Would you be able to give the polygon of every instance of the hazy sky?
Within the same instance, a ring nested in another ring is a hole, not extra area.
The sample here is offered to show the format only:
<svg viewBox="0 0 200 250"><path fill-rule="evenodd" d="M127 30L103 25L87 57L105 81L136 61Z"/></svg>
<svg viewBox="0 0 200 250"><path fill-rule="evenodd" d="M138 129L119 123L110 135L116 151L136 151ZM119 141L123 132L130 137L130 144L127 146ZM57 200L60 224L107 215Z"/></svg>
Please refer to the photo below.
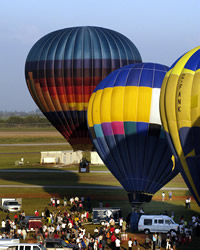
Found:
<svg viewBox="0 0 200 250"><path fill-rule="evenodd" d="M0 111L4 110L11 111L31 111L37 108L32 99L27 89L24 74L24 67L26 58L29 51L37 40L48 33L58 29L75 26L99 26L112 29L121 33L128 37L137 47L141 55L144 62L152 62L164 64L169 66L180 56L187 51L195 47L200 45L200 0L136 0L55 0L1 0L0 13L0 96Z"/></svg>

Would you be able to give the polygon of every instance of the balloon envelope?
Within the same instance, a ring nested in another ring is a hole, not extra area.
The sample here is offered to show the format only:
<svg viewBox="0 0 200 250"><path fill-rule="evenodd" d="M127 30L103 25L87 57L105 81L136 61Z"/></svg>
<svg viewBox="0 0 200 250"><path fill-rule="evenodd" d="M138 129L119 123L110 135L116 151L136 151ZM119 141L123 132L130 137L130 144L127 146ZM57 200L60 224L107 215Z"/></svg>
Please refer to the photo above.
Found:
<svg viewBox="0 0 200 250"><path fill-rule="evenodd" d="M161 125L159 110L159 100L161 84L168 67L159 64L149 63L138 63L140 64L128 65L116 70L106 77L95 89L90 99L88 109L88 123L89 129L95 148L106 165L129 194L129 199L132 204L139 203L151 200L153 194L161 188L178 173L178 169L174 167L171 159L172 155L169 148L163 131Z"/></svg>
<svg viewBox="0 0 200 250"><path fill-rule="evenodd" d="M160 105L161 116L163 125L171 148L174 154L180 161L180 170L183 177L191 192L195 198L200 207L200 148L199 144L200 140L200 47L198 47L193 49L184 55L175 62L167 73L164 79L161 92Z"/></svg>
<svg viewBox="0 0 200 250"><path fill-rule="evenodd" d="M136 47L130 40L120 33L108 29L97 27L74 27L55 31L43 37L33 46L28 55L25 66L26 81L30 92L34 100L40 109L48 119L67 140L74 148L79 149L82 144L85 148L87 144L92 145L88 135L86 112L87 110L89 99L96 85L112 71L127 64L141 62L141 57Z"/></svg>

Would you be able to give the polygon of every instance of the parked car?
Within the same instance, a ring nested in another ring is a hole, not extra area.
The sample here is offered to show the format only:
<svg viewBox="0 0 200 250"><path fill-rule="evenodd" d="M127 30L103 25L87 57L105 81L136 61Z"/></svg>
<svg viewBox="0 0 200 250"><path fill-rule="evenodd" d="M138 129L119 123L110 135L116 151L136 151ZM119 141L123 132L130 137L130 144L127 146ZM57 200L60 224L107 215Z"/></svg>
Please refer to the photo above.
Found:
<svg viewBox="0 0 200 250"><path fill-rule="evenodd" d="M46 239L44 242L44 247L48 250L54 250L58 249L67 250L77 250L80 248L77 245L73 244L66 243L64 240L60 239Z"/></svg>
<svg viewBox="0 0 200 250"><path fill-rule="evenodd" d="M0 207L3 211L10 212L17 212L21 210L21 205L18 200L19 199L11 198L1 198L0 201Z"/></svg>
<svg viewBox="0 0 200 250"><path fill-rule="evenodd" d="M141 215L138 222L138 231L142 231L146 234L150 233L151 232L156 232L167 233L172 231L177 232L179 231L179 225L174 222L169 216L163 215Z"/></svg>

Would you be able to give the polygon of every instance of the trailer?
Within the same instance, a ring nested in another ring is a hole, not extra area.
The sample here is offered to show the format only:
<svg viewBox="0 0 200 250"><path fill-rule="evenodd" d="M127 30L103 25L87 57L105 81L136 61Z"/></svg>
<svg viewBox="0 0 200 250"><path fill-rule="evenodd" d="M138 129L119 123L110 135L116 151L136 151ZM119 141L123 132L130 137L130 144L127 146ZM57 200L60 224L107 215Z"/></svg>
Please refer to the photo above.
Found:
<svg viewBox="0 0 200 250"><path fill-rule="evenodd" d="M102 222L109 221L112 217L115 221L115 223L119 224L119 220L122 216L122 212L121 209L117 207L118 208L110 207L104 207L100 208L93 208L92 210L93 224L101 224Z"/></svg>

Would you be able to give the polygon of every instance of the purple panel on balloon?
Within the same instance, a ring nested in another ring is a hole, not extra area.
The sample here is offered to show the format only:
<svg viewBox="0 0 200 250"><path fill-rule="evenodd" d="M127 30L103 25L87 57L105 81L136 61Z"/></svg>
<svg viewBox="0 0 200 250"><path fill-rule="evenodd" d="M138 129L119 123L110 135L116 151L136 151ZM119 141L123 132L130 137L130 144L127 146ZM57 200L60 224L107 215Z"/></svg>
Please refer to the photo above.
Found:
<svg viewBox="0 0 200 250"><path fill-rule="evenodd" d="M102 123L102 127L104 135L107 136L113 135L113 132L111 123Z"/></svg>

